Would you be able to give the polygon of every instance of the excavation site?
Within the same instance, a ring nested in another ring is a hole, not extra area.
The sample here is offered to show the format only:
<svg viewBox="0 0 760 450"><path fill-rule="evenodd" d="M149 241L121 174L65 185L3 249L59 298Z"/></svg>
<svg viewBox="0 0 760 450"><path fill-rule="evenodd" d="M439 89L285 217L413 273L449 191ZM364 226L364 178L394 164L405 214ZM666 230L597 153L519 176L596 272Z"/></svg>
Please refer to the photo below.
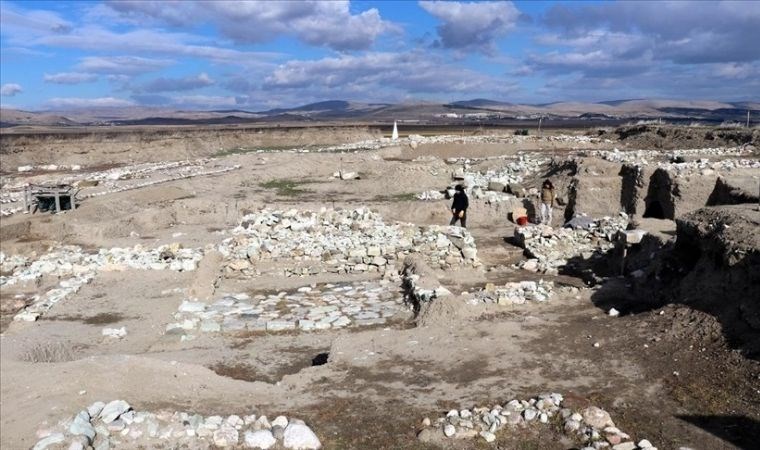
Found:
<svg viewBox="0 0 760 450"><path fill-rule="evenodd" d="M306 124L3 128L1 136L0 368L0 447L10 449L543 449L757 449L760 420L760 128L678 125L661 123L520 130L513 127L409 126L380 125Z"/></svg>

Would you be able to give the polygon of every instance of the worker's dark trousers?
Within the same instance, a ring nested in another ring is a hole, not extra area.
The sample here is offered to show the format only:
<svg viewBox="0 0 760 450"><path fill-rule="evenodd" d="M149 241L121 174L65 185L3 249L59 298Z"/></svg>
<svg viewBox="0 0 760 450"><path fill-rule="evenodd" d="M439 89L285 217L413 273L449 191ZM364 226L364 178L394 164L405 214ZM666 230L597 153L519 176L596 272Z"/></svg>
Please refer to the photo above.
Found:
<svg viewBox="0 0 760 450"><path fill-rule="evenodd" d="M466 213L461 219L456 215L453 216L450 222L451 227L452 226L455 225L458 220L461 221L461 227L466 228Z"/></svg>

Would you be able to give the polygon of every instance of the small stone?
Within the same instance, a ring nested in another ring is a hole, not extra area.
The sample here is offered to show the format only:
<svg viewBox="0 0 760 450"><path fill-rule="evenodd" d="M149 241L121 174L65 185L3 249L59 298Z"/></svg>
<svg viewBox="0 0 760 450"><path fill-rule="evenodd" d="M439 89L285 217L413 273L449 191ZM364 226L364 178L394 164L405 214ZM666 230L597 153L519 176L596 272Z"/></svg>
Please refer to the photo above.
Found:
<svg viewBox="0 0 760 450"><path fill-rule="evenodd" d="M263 415L258 418L254 424L254 430L264 430L262 429L270 430L272 427L269 421L268 420L267 416Z"/></svg>
<svg viewBox="0 0 760 450"><path fill-rule="evenodd" d="M611 443L609 444L615 445L620 443L622 439L620 435L614 434L607 434L606 437L607 442Z"/></svg>
<svg viewBox="0 0 760 450"><path fill-rule="evenodd" d="M248 415L244 416L244 425L250 425L254 423L255 423L257 417L254 413L254 415Z"/></svg>
<svg viewBox="0 0 760 450"><path fill-rule="evenodd" d="M124 413L131 409L130 405L126 402L122 400L114 400L105 405L99 415L100 419L107 424L115 420Z"/></svg>
<svg viewBox="0 0 760 450"><path fill-rule="evenodd" d="M213 439L216 446L222 447L226 447L233 446L237 445L239 437L238 431L233 427L227 424L224 424L217 430L213 433Z"/></svg>
<svg viewBox="0 0 760 450"><path fill-rule="evenodd" d="M106 328L102 329L102 335L108 337L120 339L126 336L127 332L125 326L120 328Z"/></svg>
<svg viewBox="0 0 760 450"><path fill-rule="evenodd" d="M523 411L523 417L524 417L526 421L531 421L535 419L537 415L537 411L531 408L530 408Z"/></svg>
<svg viewBox="0 0 760 450"><path fill-rule="evenodd" d="M427 417L426 417L422 420L421 425L424 427L430 427L431 425L431 420Z"/></svg>
<svg viewBox="0 0 760 450"><path fill-rule="evenodd" d="M46 450L49 446L64 442L65 438L64 434L60 433L54 433L37 442L33 448L33 450Z"/></svg>
<svg viewBox="0 0 760 450"><path fill-rule="evenodd" d="M581 425L579 421L571 419L570 419L565 422L564 427L565 431L569 433L571 432L575 432L579 430Z"/></svg>
<svg viewBox="0 0 760 450"><path fill-rule="evenodd" d="M653 447L652 443L649 441L645 439L639 441L637 445L639 448L644 449L648 449Z"/></svg>
<svg viewBox="0 0 760 450"><path fill-rule="evenodd" d="M237 428L243 425L244 423L243 419L241 418L237 415L230 415L226 420L225 422L229 425Z"/></svg>
<svg viewBox="0 0 760 450"><path fill-rule="evenodd" d="M92 417L97 417L103 409L105 407L105 403L101 401L96 401L87 408L88 414Z"/></svg>
<svg viewBox="0 0 760 450"><path fill-rule="evenodd" d="M277 442L275 438L269 430L259 430L257 431L247 431L244 435L244 442L246 447L250 448L266 450L274 446Z"/></svg>
<svg viewBox="0 0 760 450"><path fill-rule="evenodd" d="M621 314L620 313L617 309L613 308L612 308L608 311L608 315L612 317L617 317Z"/></svg>
<svg viewBox="0 0 760 450"><path fill-rule="evenodd" d="M287 427L285 430L283 440L283 446L288 449L299 450L314 450L319 449L323 446L318 438L309 427L303 424L292 422Z"/></svg>
<svg viewBox="0 0 760 450"><path fill-rule="evenodd" d="M585 423L595 428L599 429L603 429L608 426L614 426L610 416L607 412L595 406L591 406L582 411L581 414Z"/></svg>
<svg viewBox="0 0 760 450"><path fill-rule="evenodd" d="M479 434L485 441L489 443L493 442L496 438L495 434L489 431L481 431Z"/></svg>
<svg viewBox="0 0 760 450"><path fill-rule="evenodd" d="M285 428L279 425L273 425L271 431L272 435L276 438L274 439L282 440L284 437L284 432Z"/></svg>
<svg viewBox="0 0 760 450"><path fill-rule="evenodd" d="M272 426L276 426L278 425L284 428L288 426L288 421L287 417L281 415L277 417L271 422Z"/></svg>
<svg viewBox="0 0 760 450"><path fill-rule="evenodd" d="M636 446L637 445L632 442L624 442L626 443L622 443L615 445L613 445L612 450L636 450Z"/></svg>
<svg viewBox="0 0 760 450"><path fill-rule="evenodd" d="M446 424L443 429L444 435L447 437L452 437L455 433L456 435L456 429L453 425L449 424Z"/></svg>
<svg viewBox="0 0 760 450"><path fill-rule="evenodd" d="M78 416L71 424L69 428L70 433L76 436L80 435L82 436L86 436L90 442L95 439L96 432L94 428L88 420L80 420Z"/></svg>
<svg viewBox="0 0 760 450"><path fill-rule="evenodd" d="M514 426L522 422L522 420L523 420L521 415L517 413L512 413L503 417L505 418L507 424L510 425Z"/></svg>

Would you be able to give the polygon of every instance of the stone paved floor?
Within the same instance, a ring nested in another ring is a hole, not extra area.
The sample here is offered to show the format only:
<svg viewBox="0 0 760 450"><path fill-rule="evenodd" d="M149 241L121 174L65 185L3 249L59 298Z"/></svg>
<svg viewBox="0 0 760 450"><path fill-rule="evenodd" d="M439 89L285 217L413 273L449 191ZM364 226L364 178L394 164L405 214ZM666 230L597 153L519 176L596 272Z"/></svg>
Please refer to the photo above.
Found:
<svg viewBox="0 0 760 450"><path fill-rule="evenodd" d="M195 332L273 331L296 330L307 331L333 329L355 326L382 325L395 315L409 311L397 284L387 280L329 284L305 286L293 291L265 295L229 294L210 304L186 300L180 305L179 310L174 316L175 322L167 325L167 333L188 334Z"/></svg>

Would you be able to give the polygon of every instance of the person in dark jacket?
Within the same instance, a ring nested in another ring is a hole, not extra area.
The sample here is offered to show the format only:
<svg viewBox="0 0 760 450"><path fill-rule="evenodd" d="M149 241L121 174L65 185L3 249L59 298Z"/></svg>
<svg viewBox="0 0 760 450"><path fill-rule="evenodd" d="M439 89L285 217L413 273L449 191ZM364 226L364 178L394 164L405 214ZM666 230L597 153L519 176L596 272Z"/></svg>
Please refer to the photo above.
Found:
<svg viewBox="0 0 760 450"><path fill-rule="evenodd" d="M466 212L469 205L468 197L467 196L462 185L457 185L451 209L453 216L449 224L454 226L459 219L463 228L466 228Z"/></svg>

